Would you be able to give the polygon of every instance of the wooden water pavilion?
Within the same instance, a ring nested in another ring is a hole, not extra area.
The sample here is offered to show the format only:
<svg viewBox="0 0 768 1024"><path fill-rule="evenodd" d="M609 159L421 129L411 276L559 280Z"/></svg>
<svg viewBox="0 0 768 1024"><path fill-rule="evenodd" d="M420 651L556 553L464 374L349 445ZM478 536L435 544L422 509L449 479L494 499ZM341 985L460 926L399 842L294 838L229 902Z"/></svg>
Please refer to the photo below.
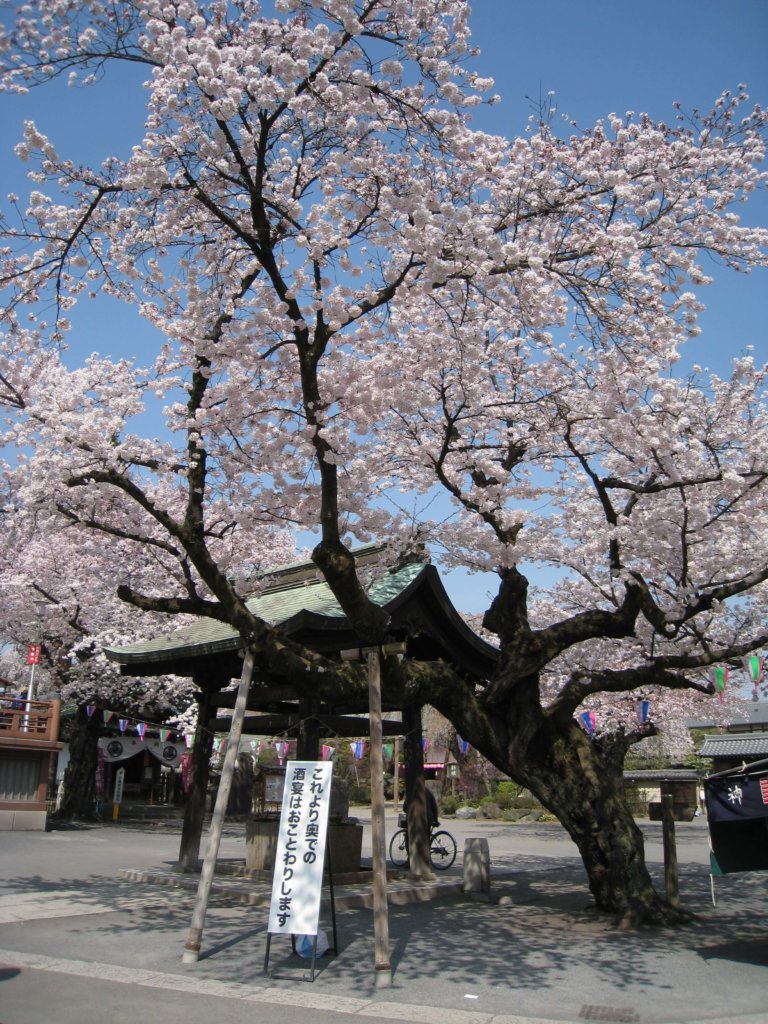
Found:
<svg viewBox="0 0 768 1024"><path fill-rule="evenodd" d="M104 652L126 676L178 675L192 678L199 707L198 724L192 756L191 784L187 799L179 862L187 871L196 867L204 814L213 732L229 730L236 694L230 683L241 674L243 643L237 631L219 621L202 618L167 635ZM450 600L434 565L414 560L390 570L380 564L383 548L373 546L354 552L370 598L389 613L391 622L387 642L398 643L406 658L424 661L447 661L468 681L488 679L494 668L499 651L469 628ZM313 563L299 563L278 569L259 581L258 592L246 602L251 611L289 638L326 657L336 660L360 650L360 643L333 594ZM290 678L276 676L257 661L242 727L245 734L296 736L298 759L319 760L320 738L366 736L369 726L367 703L331 706L300 696ZM384 736L406 735L406 787L409 772L423 773L420 709L396 707L384 702L383 712L399 713L399 719L382 721Z"/></svg>

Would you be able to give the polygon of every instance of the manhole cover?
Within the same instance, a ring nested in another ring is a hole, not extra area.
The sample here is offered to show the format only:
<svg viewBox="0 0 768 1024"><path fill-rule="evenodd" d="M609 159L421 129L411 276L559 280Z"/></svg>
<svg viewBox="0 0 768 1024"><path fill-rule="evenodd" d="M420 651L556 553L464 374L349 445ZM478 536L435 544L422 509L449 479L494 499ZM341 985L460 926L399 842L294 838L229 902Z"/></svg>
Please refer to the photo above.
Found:
<svg viewBox="0 0 768 1024"><path fill-rule="evenodd" d="M636 1011L627 1008L592 1005L584 1005L579 1014L579 1018L583 1020L611 1022L615 1024L638 1024L640 1017Z"/></svg>

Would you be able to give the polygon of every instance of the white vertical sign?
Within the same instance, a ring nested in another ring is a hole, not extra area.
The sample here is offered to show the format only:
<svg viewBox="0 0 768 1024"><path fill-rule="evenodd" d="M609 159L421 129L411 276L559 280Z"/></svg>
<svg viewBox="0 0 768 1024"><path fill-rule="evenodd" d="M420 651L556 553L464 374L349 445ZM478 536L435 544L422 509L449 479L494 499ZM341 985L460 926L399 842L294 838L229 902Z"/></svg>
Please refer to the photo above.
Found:
<svg viewBox="0 0 768 1024"><path fill-rule="evenodd" d="M113 802L116 806L122 803L125 775L125 768L121 767L116 773Z"/></svg>
<svg viewBox="0 0 768 1024"><path fill-rule="evenodd" d="M287 765L275 862L268 931L299 935L316 935L318 930L321 892L332 775L332 762L289 761Z"/></svg>

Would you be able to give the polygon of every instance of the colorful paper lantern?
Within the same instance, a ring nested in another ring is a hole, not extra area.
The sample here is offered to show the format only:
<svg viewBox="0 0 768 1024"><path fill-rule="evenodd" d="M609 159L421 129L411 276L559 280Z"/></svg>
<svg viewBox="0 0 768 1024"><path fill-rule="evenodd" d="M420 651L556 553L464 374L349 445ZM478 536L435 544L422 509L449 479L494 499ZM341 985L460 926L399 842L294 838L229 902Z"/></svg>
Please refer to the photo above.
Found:
<svg viewBox="0 0 768 1024"><path fill-rule="evenodd" d="M723 699L723 695L726 687L729 671L726 666L715 666L710 671L710 678L713 683L718 696L719 702L722 703Z"/></svg>
<svg viewBox="0 0 768 1024"><path fill-rule="evenodd" d="M590 739L594 738L596 727L596 720L594 712L588 711L584 711L579 717L581 723L583 727L588 734Z"/></svg>
<svg viewBox="0 0 768 1024"><path fill-rule="evenodd" d="M755 700L758 696L758 688L762 677L764 666L764 658L762 654L753 654L743 659L743 663L746 671L753 683Z"/></svg>
<svg viewBox="0 0 768 1024"><path fill-rule="evenodd" d="M650 704L650 700L638 700L635 706L636 714L641 730L647 725L648 721Z"/></svg>

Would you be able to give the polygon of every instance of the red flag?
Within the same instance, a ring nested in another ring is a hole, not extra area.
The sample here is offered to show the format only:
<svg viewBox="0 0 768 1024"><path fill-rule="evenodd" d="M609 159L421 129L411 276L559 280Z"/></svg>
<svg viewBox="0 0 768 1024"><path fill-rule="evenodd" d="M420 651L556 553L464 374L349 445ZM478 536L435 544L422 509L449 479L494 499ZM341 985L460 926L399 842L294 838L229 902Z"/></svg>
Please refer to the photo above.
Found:
<svg viewBox="0 0 768 1024"><path fill-rule="evenodd" d="M37 643L30 643L28 649L27 665L38 665L41 661L41 655L42 645Z"/></svg>

